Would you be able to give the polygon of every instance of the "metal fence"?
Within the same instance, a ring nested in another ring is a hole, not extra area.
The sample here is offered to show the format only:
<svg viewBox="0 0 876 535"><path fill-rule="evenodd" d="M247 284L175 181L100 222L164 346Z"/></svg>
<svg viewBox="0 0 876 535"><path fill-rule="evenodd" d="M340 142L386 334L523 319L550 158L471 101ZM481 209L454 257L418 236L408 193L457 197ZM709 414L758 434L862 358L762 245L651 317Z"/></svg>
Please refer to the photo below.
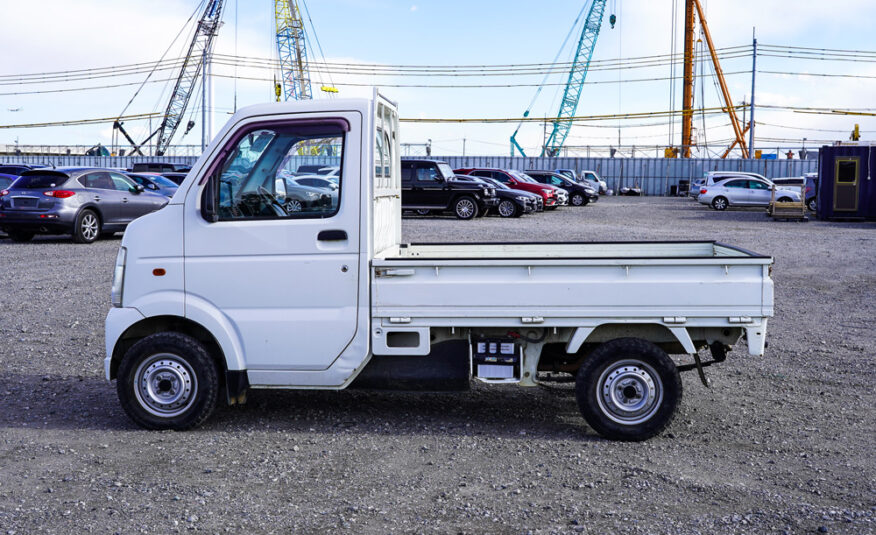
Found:
<svg viewBox="0 0 876 535"><path fill-rule="evenodd" d="M594 171L606 181L609 189L617 191L624 187L640 187L646 195L669 195L674 186L678 186L680 180L690 180L702 177L707 171L722 170L756 172L769 178L801 176L805 173L817 171L818 160L673 159L657 158L545 158L491 156L434 156L431 158L446 161L453 169L478 167L520 169L573 169L577 171L589 170ZM21 156L0 159L0 161L61 166L75 166L127 168L138 162L158 161L193 165L198 158L184 156L152 157ZM333 165L328 160L324 161L319 157L314 157L312 164Z"/></svg>
<svg viewBox="0 0 876 535"><path fill-rule="evenodd" d="M629 158L546 158L487 156L455 156L443 157L437 156L432 158L446 161L453 169L479 167L516 169L520 170L535 169L543 170L566 169L594 171L606 181L608 188L617 191L624 187L641 187L645 195L669 195L673 186L677 187L680 180L691 180L703 177L707 171L719 170L755 172L769 178L801 176L805 173L817 171L818 160L772 160Z"/></svg>

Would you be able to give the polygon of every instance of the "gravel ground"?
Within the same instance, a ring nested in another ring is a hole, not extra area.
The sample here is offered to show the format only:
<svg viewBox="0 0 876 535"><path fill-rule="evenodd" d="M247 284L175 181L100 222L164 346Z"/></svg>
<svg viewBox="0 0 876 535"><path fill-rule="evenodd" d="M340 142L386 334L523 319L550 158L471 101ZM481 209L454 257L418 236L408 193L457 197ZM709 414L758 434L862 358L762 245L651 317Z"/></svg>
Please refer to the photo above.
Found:
<svg viewBox="0 0 876 535"><path fill-rule="evenodd" d="M685 199L604 198L594 205L508 220L493 217L467 222L442 217L405 219L405 241L526 240L569 241L714 239L775 256L776 314L768 329L769 350L764 358L752 358L743 350L731 352L725 364L707 369L713 388L702 387L694 373L683 374L685 396L675 421L666 433L644 443L615 443L598 438L579 416L570 386L532 389L476 385L470 393L427 395L354 392L252 392L246 406L219 409L205 426L190 432L143 432L122 413L113 386L102 379L103 325L118 238L77 246L64 239L40 238L27 245L0 240L0 503L0 534L31 533L323 532L378 533L876 533L876 399L872 321L876 311L876 223L781 223L768 221L761 210L711 211Z"/></svg>

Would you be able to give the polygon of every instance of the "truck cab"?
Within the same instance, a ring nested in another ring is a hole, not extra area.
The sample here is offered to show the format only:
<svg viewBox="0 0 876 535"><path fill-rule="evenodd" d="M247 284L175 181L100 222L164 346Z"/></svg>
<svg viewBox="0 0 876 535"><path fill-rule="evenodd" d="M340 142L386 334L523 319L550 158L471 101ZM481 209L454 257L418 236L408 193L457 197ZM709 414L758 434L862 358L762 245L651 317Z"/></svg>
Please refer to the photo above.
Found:
<svg viewBox="0 0 876 535"><path fill-rule="evenodd" d="M219 400L244 404L250 389L340 389L362 387L407 390L466 390L472 381L534 388L556 374L575 381L579 409L590 426L606 438L641 441L661 432L672 421L681 398L680 371L696 369L705 381L704 367L725 361L728 349L745 336L750 355L764 355L767 320L773 313L772 259L718 242L607 243L403 243L401 239L402 182L397 105L376 93L373 99L277 103L240 109L219 133L165 207L128 225L116 261L106 327L105 378L115 381L120 404L131 419L146 429L190 429L207 420ZM282 172L305 165L337 166L337 199L328 201L315 192L306 209L290 209L292 194ZM701 361L700 350L709 350L712 360Z"/></svg>

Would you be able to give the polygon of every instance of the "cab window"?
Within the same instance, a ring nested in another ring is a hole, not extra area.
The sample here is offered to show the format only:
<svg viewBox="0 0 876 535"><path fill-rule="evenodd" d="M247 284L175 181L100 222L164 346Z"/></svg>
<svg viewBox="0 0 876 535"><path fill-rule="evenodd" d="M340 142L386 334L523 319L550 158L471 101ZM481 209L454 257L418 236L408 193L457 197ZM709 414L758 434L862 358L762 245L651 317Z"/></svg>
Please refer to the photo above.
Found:
<svg viewBox="0 0 876 535"><path fill-rule="evenodd" d="M252 219L282 219L323 218L335 216L340 207L340 194L343 188L342 163L345 136L339 125L320 125L297 128L258 128L243 135L211 178L209 190L213 195L203 197L203 205L212 206L211 215L220 221L232 221ZM318 187L297 182L298 168L312 165L341 167L337 177L337 188Z"/></svg>

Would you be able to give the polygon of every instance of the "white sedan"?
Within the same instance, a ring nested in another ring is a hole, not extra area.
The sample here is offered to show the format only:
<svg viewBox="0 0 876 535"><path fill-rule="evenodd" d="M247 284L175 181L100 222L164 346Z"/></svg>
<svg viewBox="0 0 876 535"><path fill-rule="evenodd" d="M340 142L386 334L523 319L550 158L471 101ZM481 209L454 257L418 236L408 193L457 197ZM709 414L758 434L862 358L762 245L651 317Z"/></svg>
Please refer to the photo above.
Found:
<svg viewBox="0 0 876 535"><path fill-rule="evenodd" d="M768 206L772 197L773 183L751 177L736 177L722 180L713 184L702 187L698 199L701 204L709 205L716 210L724 210L730 206ZM800 193L788 190L777 190L775 199L779 202L801 202Z"/></svg>

